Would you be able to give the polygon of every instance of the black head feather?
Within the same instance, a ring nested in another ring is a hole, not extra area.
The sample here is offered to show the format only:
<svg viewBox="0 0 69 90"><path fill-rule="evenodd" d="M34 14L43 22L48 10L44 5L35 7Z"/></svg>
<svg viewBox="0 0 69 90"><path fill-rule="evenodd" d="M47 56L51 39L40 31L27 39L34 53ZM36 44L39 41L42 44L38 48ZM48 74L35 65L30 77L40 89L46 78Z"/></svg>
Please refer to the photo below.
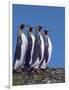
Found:
<svg viewBox="0 0 69 90"><path fill-rule="evenodd" d="M21 31L24 27L24 24L21 24L20 27Z"/></svg>
<svg viewBox="0 0 69 90"><path fill-rule="evenodd" d="M30 28L29 26L29 30L31 33L33 28L31 26Z"/></svg>

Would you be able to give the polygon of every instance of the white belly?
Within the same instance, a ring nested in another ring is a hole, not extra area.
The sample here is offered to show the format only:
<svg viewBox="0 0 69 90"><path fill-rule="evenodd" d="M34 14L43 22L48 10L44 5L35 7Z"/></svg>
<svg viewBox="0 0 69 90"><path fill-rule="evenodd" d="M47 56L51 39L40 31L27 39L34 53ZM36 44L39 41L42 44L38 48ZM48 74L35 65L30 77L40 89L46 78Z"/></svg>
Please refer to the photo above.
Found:
<svg viewBox="0 0 69 90"><path fill-rule="evenodd" d="M44 59L44 61L41 67L41 68L45 69L47 65L50 61L51 59L52 49L52 45L49 35L48 37L48 41L49 45L48 50L49 54L47 63L46 64Z"/></svg>
<svg viewBox="0 0 69 90"><path fill-rule="evenodd" d="M21 36L22 41L21 50L21 55L20 60L16 60L15 66L14 69L18 69L20 67L24 67L25 59L24 59L26 52L28 44L28 41L24 33L22 33Z"/></svg>
<svg viewBox="0 0 69 90"><path fill-rule="evenodd" d="M44 54L44 41L42 35L40 35L41 43L41 48L42 56L40 62L42 61Z"/></svg>
<svg viewBox="0 0 69 90"><path fill-rule="evenodd" d="M30 66L32 62L32 58L34 50L35 38L36 37L32 34L31 33L32 42L32 46L31 55L30 64Z"/></svg>
<svg viewBox="0 0 69 90"><path fill-rule="evenodd" d="M49 36L48 36L49 48L48 49L49 55L48 59L47 64L50 62L52 53L52 43Z"/></svg>
<svg viewBox="0 0 69 90"><path fill-rule="evenodd" d="M33 67L37 69L38 69L39 65L43 58L44 52L44 41L42 35L40 34L41 46L41 51L42 53L41 60L39 60L39 56L36 61L32 66ZM36 52L35 51L35 53L36 53Z"/></svg>

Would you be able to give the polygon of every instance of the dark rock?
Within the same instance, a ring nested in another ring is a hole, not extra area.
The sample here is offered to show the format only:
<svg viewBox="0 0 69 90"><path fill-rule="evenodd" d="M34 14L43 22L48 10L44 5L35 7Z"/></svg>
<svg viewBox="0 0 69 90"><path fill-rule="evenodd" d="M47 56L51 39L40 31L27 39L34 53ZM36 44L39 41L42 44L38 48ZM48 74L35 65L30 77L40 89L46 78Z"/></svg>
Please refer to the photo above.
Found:
<svg viewBox="0 0 69 90"><path fill-rule="evenodd" d="M38 72L40 73L33 72L28 74L27 72L22 72L21 74L17 73L14 73L13 76L13 85L28 85L37 84L41 84L54 83L61 83L65 82L65 70L62 68L51 68L47 67L46 70L42 71Z"/></svg>

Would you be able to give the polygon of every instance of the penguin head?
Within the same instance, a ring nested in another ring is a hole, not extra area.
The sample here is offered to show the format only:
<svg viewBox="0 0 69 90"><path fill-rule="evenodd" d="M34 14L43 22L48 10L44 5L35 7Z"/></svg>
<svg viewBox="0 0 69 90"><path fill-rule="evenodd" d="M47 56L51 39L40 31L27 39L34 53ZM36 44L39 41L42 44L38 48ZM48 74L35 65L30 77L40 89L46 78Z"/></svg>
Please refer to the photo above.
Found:
<svg viewBox="0 0 69 90"><path fill-rule="evenodd" d="M48 31L46 30L44 30L44 34L47 35L48 35Z"/></svg>
<svg viewBox="0 0 69 90"><path fill-rule="evenodd" d="M19 27L20 30L23 30L24 28L24 24L21 24Z"/></svg>
<svg viewBox="0 0 69 90"><path fill-rule="evenodd" d="M36 29L36 30L40 32L42 28L41 26L37 26Z"/></svg>
<svg viewBox="0 0 69 90"><path fill-rule="evenodd" d="M29 32L32 32L33 27L29 27Z"/></svg>

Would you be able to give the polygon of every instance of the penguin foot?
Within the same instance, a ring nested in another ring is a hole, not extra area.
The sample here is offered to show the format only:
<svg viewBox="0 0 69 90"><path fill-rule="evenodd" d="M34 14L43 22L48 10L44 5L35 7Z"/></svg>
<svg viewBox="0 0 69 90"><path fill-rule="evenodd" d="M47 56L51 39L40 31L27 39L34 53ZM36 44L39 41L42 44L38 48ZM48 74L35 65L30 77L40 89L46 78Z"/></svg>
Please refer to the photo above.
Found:
<svg viewBox="0 0 69 90"><path fill-rule="evenodd" d="M25 72L26 71L25 68L19 68L23 71L21 72Z"/></svg>
<svg viewBox="0 0 69 90"><path fill-rule="evenodd" d="M41 68L41 72L45 72L46 70Z"/></svg>
<svg viewBox="0 0 69 90"><path fill-rule="evenodd" d="M31 67L29 72L32 74L36 74L37 73L37 69L36 69L33 67Z"/></svg>
<svg viewBox="0 0 69 90"><path fill-rule="evenodd" d="M16 70L13 70L13 73L16 73Z"/></svg>
<svg viewBox="0 0 69 90"><path fill-rule="evenodd" d="M13 70L13 73L22 73L22 70L20 69L16 69L18 70Z"/></svg>

